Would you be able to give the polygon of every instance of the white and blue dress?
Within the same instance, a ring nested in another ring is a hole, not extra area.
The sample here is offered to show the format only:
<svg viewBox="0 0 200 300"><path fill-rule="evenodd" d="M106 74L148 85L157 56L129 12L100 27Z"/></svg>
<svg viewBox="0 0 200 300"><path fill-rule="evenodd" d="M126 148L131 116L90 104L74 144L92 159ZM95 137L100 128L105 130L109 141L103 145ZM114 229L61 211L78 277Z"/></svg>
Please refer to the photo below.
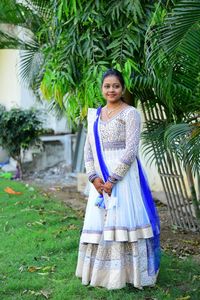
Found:
<svg viewBox="0 0 200 300"><path fill-rule="evenodd" d="M84 222L83 228L80 241L76 276L81 277L83 284L87 285L104 287L108 289L116 289L123 288L128 282L139 288L146 286L151 286L155 284L159 268L160 255L159 238L160 231L159 220L151 195L145 175L138 158L138 152L140 136L141 120L139 112L133 107L127 106L115 116L107 121L100 120L101 109L88 109L88 132L84 151L86 171L90 181L97 177L101 177L104 181L109 180L114 183L111 198L104 192L103 199L104 206L97 206L97 199L99 195L95 187L91 184Z"/></svg>

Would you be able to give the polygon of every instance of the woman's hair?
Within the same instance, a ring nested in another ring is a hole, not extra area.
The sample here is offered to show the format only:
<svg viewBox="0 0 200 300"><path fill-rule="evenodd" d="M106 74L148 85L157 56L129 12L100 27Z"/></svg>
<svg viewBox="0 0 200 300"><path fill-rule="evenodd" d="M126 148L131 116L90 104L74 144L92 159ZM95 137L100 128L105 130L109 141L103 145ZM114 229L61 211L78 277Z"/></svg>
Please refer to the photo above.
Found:
<svg viewBox="0 0 200 300"><path fill-rule="evenodd" d="M119 70L113 69L109 69L103 74L102 79L102 86L103 84L103 83L106 77L110 76L114 76L118 78L118 79L121 84L123 90L124 90L125 84L124 79L121 73L122 72L117 71Z"/></svg>

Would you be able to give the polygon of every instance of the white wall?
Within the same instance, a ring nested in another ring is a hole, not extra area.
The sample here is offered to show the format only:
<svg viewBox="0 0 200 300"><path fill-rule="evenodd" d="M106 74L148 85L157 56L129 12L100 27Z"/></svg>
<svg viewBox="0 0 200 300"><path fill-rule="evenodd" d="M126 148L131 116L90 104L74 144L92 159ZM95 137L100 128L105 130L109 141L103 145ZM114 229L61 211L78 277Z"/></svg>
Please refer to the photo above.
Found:
<svg viewBox="0 0 200 300"><path fill-rule="evenodd" d="M20 57L20 52L17 50L0 50L0 104L4 105L6 109L17 108L28 109L32 107L40 110L40 115L43 120L43 127L52 130L57 134L61 133L66 135L56 136L56 139L59 140L62 145L63 151L59 151L55 149L57 148L52 146L52 148L55 153L52 159L52 156L47 157L47 154L44 150L40 155L40 159L43 163L44 166L48 167L47 162L51 162L52 165L56 164L59 159L66 162L66 164L70 166L72 162L71 153L71 134L71 130L67 123L67 119L63 118L59 120L56 117L53 112L49 112L47 108L48 104L47 102L39 103L34 96L33 92L20 83L18 76L18 72ZM34 148L26 152L26 156L22 159L25 161L29 161L33 159L33 155L37 152ZM0 154L4 155L3 154L2 149L0 149ZM51 140L51 137L46 138Z"/></svg>
<svg viewBox="0 0 200 300"><path fill-rule="evenodd" d="M17 80L16 81L17 76L16 71L16 64L18 55L18 51L14 50L0 50L0 104L5 105L7 109L9 109L14 106L19 106L20 96L20 86Z"/></svg>
<svg viewBox="0 0 200 300"><path fill-rule="evenodd" d="M37 102L32 91L28 89L19 82L18 75L18 69L20 56L20 52L17 50L0 50L0 104L4 105L7 109L11 109L13 107L18 107L26 109L33 107L33 106L43 111L44 121L45 119L44 126L46 128L53 129L57 133L70 133L71 131L67 123L66 117L59 120L55 117L53 112L49 113L47 109L48 103L42 103Z"/></svg>

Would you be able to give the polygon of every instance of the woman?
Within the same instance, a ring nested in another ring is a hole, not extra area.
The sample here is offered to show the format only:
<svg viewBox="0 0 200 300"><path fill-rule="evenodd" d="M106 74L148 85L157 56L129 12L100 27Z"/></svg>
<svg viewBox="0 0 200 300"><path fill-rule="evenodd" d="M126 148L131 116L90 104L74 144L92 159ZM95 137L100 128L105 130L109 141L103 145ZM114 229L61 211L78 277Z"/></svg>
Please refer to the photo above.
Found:
<svg viewBox="0 0 200 300"><path fill-rule="evenodd" d="M120 72L114 69L110 69L103 75L102 84L102 94L106 101L106 105L102 108L88 110L88 132L84 151L86 170L91 186L80 243L76 275L82 278L82 283L86 285L106 287L108 289L116 289L123 288L127 283L131 283L137 288L154 285L158 274L160 257L159 236L159 220L146 179L138 158L138 151L141 122L139 112L133 107L123 102L124 80Z"/></svg>

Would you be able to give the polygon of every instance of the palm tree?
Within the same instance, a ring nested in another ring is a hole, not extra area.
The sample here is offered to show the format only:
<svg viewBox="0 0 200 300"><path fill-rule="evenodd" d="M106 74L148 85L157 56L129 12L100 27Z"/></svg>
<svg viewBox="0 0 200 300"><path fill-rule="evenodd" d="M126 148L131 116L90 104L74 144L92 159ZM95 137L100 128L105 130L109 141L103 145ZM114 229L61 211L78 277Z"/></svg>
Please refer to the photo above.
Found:
<svg viewBox="0 0 200 300"><path fill-rule="evenodd" d="M187 172L193 203L196 208L196 216L200 219L200 210L198 197L195 188L192 174L197 176L199 184L200 151L199 153L200 139L200 134L199 123L200 117L199 113L200 101L199 87L200 55L200 4L198 0L190 1L182 0L177 2L171 12L166 15L162 24L151 24L147 32L146 37L147 65L150 75L159 83L157 86L158 93L165 91L170 115L169 121L164 131L162 140L164 145L178 157ZM155 131L152 132L152 139L155 139ZM159 15L159 7L155 13ZM148 136L148 143L151 139L151 136Z"/></svg>
<svg viewBox="0 0 200 300"><path fill-rule="evenodd" d="M49 16L49 1L45 0L37 1L39 0L25 0L21 1L9 0L2 0L0 3L0 49L19 49L21 58L20 65L20 77L22 81L37 93L43 71L42 67L44 63L44 57L42 53L42 49L46 41L43 35L38 36L38 32L42 29Z"/></svg>

